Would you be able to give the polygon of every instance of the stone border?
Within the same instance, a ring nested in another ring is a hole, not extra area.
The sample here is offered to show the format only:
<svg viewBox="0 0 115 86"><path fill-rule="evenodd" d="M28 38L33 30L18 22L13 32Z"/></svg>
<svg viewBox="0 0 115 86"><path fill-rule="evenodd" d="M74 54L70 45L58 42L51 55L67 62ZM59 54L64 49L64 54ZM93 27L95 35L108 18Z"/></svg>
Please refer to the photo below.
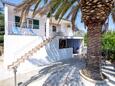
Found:
<svg viewBox="0 0 115 86"><path fill-rule="evenodd" d="M101 84L102 82L102 84L106 83L107 79L101 80L94 80L90 78L85 76L80 69L79 73L80 71L80 77L84 79L93 84Z"/></svg>

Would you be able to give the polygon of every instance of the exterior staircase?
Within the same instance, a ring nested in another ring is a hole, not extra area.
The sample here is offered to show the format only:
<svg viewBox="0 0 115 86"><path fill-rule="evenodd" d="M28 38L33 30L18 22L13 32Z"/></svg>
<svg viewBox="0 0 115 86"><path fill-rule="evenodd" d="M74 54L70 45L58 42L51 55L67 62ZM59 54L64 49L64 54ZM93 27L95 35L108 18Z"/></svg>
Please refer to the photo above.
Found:
<svg viewBox="0 0 115 86"><path fill-rule="evenodd" d="M37 52L39 50L41 50L39 49L43 47L53 40L56 36L53 37L49 38L48 38L44 40L39 44L33 48L23 55L10 65L8 65L8 69L12 69L18 67L21 63L25 62L25 60L29 59L32 55L33 57L33 54Z"/></svg>

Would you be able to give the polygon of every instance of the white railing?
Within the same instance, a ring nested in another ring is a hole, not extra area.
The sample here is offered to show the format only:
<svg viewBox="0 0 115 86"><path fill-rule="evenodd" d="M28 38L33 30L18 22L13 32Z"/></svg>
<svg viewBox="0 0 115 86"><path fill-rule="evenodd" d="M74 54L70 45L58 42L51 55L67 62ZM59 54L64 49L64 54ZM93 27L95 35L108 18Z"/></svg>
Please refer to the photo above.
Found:
<svg viewBox="0 0 115 86"><path fill-rule="evenodd" d="M34 35L32 36L36 35L40 35L39 32L39 25L27 24L29 23L24 22L21 24L18 22L16 22L8 21L8 26L6 30L8 30L8 35ZM57 33L53 35L66 36L76 36L76 32L72 32L70 29L70 33L67 29L67 31L62 31L56 32ZM45 29L43 26L42 30L44 28ZM51 34L52 34L52 33L51 32Z"/></svg>
<svg viewBox="0 0 115 86"><path fill-rule="evenodd" d="M9 35L39 35L37 34L39 28L37 28L37 27L39 27L38 25L32 25L32 24L30 24L29 25L27 23L22 23L22 24L16 22L8 21L8 28L7 29L8 29L8 33ZM33 29L34 27L35 29ZM36 27L36 28L35 27Z"/></svg>

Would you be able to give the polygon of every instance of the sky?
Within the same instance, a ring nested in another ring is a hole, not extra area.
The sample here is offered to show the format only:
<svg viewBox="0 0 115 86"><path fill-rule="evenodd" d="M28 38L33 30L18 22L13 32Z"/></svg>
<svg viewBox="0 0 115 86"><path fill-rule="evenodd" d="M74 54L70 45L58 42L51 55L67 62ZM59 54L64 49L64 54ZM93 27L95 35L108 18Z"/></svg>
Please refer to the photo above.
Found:
<svg viewBox="0 0 115 86"><path fill-rule="evenodd" d="M82 30L86 32L85 28L84 30L84 25L85 24L81 23L81 13L78 13L78 16L76 22L77 27ZM110 15L109 17L109 30L114 30L115 32L115 23L114 25L111 17ZM3 1L7 1L18 4L22 2L24 0L5 0ZM0 0L0 1L1 1L2 0ZM0 4L1 5L1 2ZM0 6L0 7L1 7L2 6Z"/></svg>

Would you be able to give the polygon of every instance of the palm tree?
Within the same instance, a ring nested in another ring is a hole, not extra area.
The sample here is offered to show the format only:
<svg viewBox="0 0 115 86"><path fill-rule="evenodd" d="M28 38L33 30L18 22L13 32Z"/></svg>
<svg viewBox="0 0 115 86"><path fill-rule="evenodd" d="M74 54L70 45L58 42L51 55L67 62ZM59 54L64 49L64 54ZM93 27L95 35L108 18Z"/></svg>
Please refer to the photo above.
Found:
<svg viewBox="0 0 115 86"><path fill-rule="evenodd" d="M19 8L16 10L21 10L22 12L22 19L25 18L28 13L30 8L34 5L34 9L33 16L37 15L35 14L41 14L39 15L46 14L49 16L47 17L53 16L56 18L54 19L59 19L59 22L64 16L67 19L71 19L73 27L74 30L75 28L75 21L77 17L77 13L78 13L80 8L82 15L82 20L83 20L85 25L87 26L88 30L88 41L87 58L87 63L86 68L82 70L82 73L86 76L92 79L97 80L101 80L103 79L102 74L100 71L101 52L101 33L102 27L106 21L111 12L112 14L114 22L115 20L115 1L113 0L24 0L24 2L20 5L16 8ZM41 8L39 7L42 2L42 1L46 1L45 2Z"/></svg>

